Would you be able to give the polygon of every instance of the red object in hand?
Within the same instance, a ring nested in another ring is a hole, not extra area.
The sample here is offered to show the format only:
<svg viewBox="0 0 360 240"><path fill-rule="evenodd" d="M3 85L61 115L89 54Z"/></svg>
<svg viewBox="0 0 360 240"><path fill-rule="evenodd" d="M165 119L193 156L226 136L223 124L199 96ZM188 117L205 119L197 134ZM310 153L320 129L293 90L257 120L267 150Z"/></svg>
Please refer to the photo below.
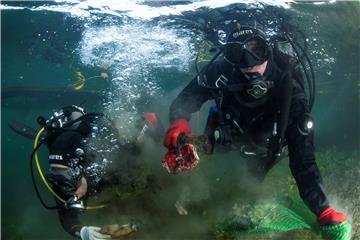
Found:
<svg viewBox="0 0 360 240"><path fill-rule="evenodd" d="M199 158L197 154L195 146L192 144L187 144L179 147L179 152L177 156L174 150L170 150L166 153L165 157L162 161L162 163L163 167L167 169L167 171L171 174L176 174L194 168L199 162Z"/></svg>
<svg viewBox="0 0 360 240"><path fill-rule="evenodd" d="M191 133L190 128L188 121L184 119L180 119L173 121L169 128L167 130L165 136L164 142L164 146L168 148L169 150L174 149L177 145L177 140L180 133L184 132L186 136L187 135Z"/></svg>
<svg viewBox="0 0 360 240"><path fill-rule="evenodd" d="M156 114L154 113L144 113L142 117L153 126L155 127L159 125L158 118Z"/></svg>
<svg viewBox="0 0 360 240"><path fill-rule="evenodd" d="M318 220L318 224L321 226L331 225L335 225L343 222L347 220L347 216L334 210L334 209L329 207L329 208L326 209L319 215Z"/></svg>

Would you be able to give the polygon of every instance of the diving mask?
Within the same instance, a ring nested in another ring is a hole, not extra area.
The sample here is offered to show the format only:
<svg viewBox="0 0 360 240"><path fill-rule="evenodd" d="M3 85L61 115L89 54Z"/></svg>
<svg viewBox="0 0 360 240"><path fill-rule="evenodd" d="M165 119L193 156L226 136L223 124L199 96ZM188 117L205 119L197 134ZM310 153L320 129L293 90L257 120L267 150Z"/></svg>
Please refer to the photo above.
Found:
<svg viewBox="0 0 360 240"><path fill-rule="evenodd" d="M246 68L251 67L262 64L268 59L269 53L269 49L268 45L264 39L259 36L254 36L256 37L251 37L247 39L243 42L238 41L230 42L226 43L224 49L224 55L226 60L232 64L240 67L241 68Z"/></svg>
<svg viewBox="0 0 360 240"><path fill-rule="evenodd" d="M266 39L267 39L265 32L260 29L255 22L255 26L249 26L247 25L241 26L238 22L235 30L229 34L227 41L224 48L224 53L225 59L233 65L237 65L241 68L246 68L251 67L262 64L264 62L269 58L270 47Z"/></svg>

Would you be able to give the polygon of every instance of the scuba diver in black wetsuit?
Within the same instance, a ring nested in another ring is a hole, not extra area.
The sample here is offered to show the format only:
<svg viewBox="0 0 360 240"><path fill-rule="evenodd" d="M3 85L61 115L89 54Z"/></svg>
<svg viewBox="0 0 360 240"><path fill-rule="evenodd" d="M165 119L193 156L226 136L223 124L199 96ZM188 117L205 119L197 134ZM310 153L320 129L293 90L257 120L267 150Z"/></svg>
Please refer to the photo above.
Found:
<svg viewBox="0 0 360 240"><path fill-rule="evenodd" d="M225 148L239 151L245 158L249 170L258 180L262 181L269 170L279 161L284 146L288 147L290 169L296 181L302 199L316 216L321 227L341 224L347 220L346 216L330 207L323 189L321 176L315 160L312 126L313 122L310 116L309 104L304 89L304 83L300 69L299 62L292 56L282 53L270 44L265 33L257 25L242 26L237 23L236 28L229 36L223 48L182 91L171 104L170 111L170 118L171 124L165 135L164 144L169 150L162 162L164 167L173 174L183 171L186 162L185 170L195 166L198 159L195 149L192 144L182 144L184 137L190 134L189 121L192 113L198 111L207 100L215 100L216 106L211 108L205 131L210 143L209 153L213 152L215 144L220 148Z"/></svg>
<svg viewBox="0 0 360 240"><path fill-rule="evenodd" d="M134 187L136 179L136 159L141 151L139 143L147 137L159 142L163 135L162 124L154 113L144 114L138 122L137 126L140 133L135 142L120 143L116 130L109 121L100 121L105 118L103 114L93 113L87 113L80 107L73 105L62 108L47 120L43 117L39 117L38 121L42 128L35 137L34 149L31 159L35 158L39 173L49 191L55 196L56 206L52 207L47 206L41 197L35 182L33 170L32 176L36 192L42 204L49 209L58 209L59 219L64 229L73 236L85 240L107 239L112 237L102 232L100 227L82 225L79 220L79 214L88 209L95 209L105 207L104 204L92 207L85 204L87 200L108 186L120 186L127 185ZM49 150L49 162L50 168L47 174L42 173L36 152L44 142ZM148 175L146 179L145 188L154 191L159 188L152 175ZM137 225L128 225L126 229L119 230L129 233L137 229ZM101 151L107 153L102 155Z"/></svg>

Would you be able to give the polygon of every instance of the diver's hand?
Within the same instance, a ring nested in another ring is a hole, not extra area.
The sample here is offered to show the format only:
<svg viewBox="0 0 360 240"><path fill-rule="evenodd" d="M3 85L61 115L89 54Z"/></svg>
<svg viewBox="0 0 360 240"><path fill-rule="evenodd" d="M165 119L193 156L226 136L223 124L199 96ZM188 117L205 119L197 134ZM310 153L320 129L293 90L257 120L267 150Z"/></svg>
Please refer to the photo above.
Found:
<svg viewBox="0 0 360 240"><path fill-rule="evenodd" d="M194 167L198 164L199 160L197 153L196 148L192 143L188 143L186 140L191 132L189 124L186 119L180 119L173 121L171 125L166 132L164 142L164 146L168 148L168 151L162 161L163 168L164 166L170 174L174 174L182 172L190 169Z"/></svg>
<svg viewBox="0 0 360 240"><path fill-rule="evenodd" d="M200 160L196 150L196 147L192 144L186 144L179 146L179 147L176 154L174 150L169 150L162 161L162 166L171 174L175 174L183 172L193 168L196 167Z"/></svg>
<svg viewBox="0 0 360 240"><path fill-rule="evenodd" d="M186 136L190 134L190 127L188 121L184 119L179 119L174 121L173 121L170 126L167 130L165 136L164 142L164 146L168 148L169 150L173 149L177 147L178 139L179 135L182 133L186 134L184 135Z"/></svg>
<svg viewBox="0 0 360 240"><path fill-rule="evenodd" d="M112 238L111 235L100 233L101 228L100 227L90 226L85 226L81 228L80 232L80 236L82 240L95 240L110 239Z"/></svg>

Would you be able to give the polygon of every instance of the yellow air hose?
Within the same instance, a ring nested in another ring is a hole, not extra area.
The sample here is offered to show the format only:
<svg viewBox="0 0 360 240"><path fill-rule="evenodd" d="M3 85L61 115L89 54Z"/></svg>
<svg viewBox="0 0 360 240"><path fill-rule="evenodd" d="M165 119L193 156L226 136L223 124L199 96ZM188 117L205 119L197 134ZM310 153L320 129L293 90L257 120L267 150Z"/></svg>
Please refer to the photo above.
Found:
<svg viewBox="0 0 360 240"><path fill-rule="evenodd" d="M59 200L60 202L65 203L66 201L57 194L56 194L47 181L41 169L41 167L39 163L37 152L37 149L34 154L35 158L36 165L40 176L45 185L51 194ZM44 128L41 128L37 134L34 141L34 150L36 149L38 142L39 139L41 135L44 131ZM107 206L104 203L103 205L93 206L87 206L86 208L87 210L103 208Z"/></svg>

